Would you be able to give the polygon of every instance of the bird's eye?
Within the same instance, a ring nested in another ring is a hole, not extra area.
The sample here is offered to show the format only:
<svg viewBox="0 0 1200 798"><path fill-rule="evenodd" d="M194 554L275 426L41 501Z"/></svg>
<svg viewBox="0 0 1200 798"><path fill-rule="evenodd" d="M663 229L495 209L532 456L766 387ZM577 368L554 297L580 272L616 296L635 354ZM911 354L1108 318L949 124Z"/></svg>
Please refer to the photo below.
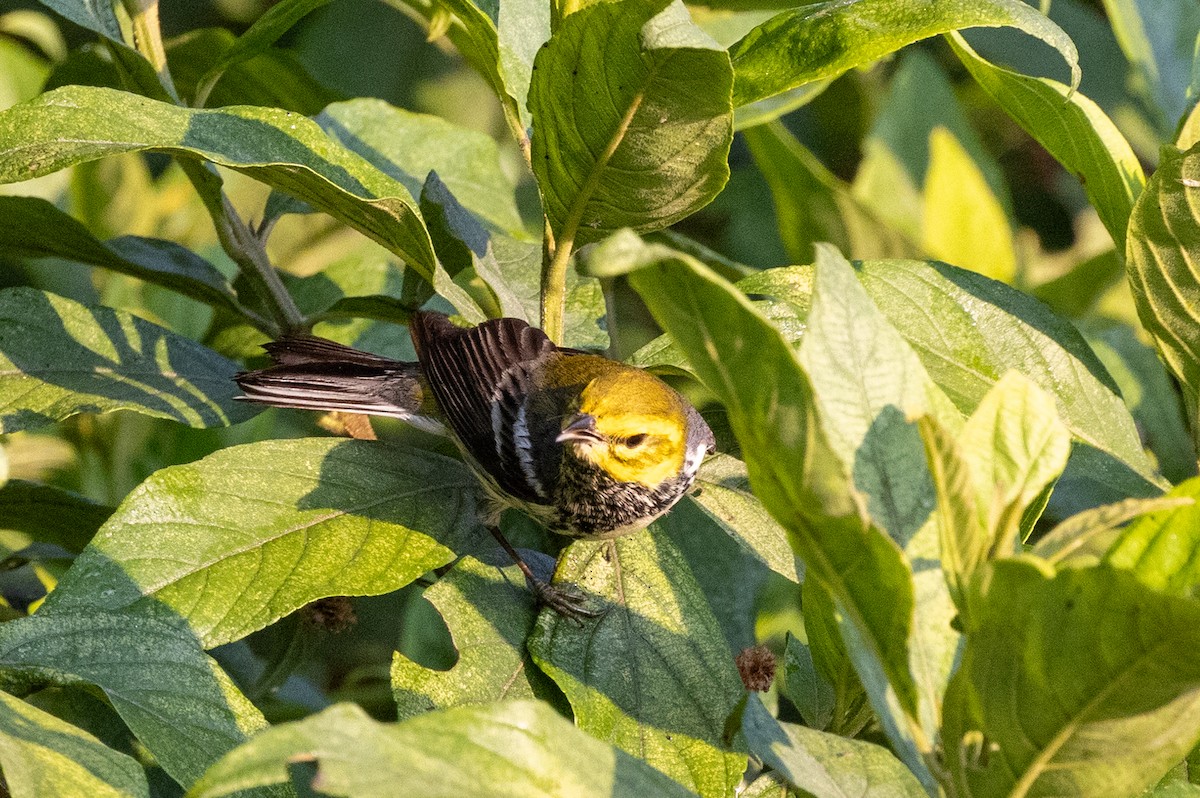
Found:
<svg viewBox="0 0 1200 798"><path fill-rule="evenodd" d="M635 448L642 445L646 440L648 436L644 434L636 434L629 437L625 440L626 445L632 448Z"/></svg>

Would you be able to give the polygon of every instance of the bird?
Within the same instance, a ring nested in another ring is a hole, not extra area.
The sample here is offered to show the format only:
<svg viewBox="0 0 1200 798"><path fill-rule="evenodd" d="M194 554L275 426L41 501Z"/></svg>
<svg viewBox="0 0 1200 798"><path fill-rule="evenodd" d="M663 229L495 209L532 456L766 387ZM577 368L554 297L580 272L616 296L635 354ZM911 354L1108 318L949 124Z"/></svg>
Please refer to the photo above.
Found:
<svg viewBox="0 0 1200 798"><path fill-rule="evenodd" d="M408 326L418 361L397 361L308 334L289 335L264 346L274 365L234 376L245 401L280 407L397 417L425 430L449 434L484 490L480 519L521 570L539 602L574 620L594 615L577 591L540 580L500 531L499 516L507 508L517 508L553 532L573 538L604 540L639 531L670 510L691 488L704 458L716 450L714 434L692 403L652 373L590 352L555 345L543 331L516 317L491 319L472 327L458 327L445 314L417 310Z"/></svg>

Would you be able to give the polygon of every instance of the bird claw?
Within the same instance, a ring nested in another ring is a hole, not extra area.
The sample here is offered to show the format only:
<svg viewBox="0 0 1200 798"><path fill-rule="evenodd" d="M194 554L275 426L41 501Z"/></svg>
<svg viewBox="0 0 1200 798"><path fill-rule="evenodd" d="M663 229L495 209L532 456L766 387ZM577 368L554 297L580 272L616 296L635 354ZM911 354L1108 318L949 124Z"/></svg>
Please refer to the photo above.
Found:
<svg viewBox="0 0 1200 798"><path fill-rule="evenodd" d="M603 613L586 606L587 598L575 585L556 586L540 580L536 580L531 583L531 588L539 604L551 608L561 616L582 628L584 619L599 617Z"/></svg>

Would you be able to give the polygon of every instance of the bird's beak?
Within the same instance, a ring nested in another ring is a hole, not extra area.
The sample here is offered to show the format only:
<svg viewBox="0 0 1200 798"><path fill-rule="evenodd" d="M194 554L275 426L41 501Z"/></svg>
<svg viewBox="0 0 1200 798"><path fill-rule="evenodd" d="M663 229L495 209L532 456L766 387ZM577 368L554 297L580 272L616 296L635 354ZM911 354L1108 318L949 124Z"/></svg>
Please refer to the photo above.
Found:
<svg viewBox="0 0 1200 798"><path fill-rule="evenodd" d="M561 443L569 442L588 443L595 443L602 442L603 438L596 430L596 420L594 416L584 413L580 413L572 416L556 438L556 442Z"/></svg>

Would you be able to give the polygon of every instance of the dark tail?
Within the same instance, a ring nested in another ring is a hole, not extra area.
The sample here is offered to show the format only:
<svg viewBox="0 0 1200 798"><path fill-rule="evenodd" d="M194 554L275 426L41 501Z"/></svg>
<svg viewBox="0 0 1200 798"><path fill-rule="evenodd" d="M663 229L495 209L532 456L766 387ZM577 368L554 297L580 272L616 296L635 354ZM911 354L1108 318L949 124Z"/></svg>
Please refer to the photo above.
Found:
<svg viewBox="0 0 1200 798"><path fill-rule="evenodd" d="M290 336L264 346L276 365L269 368L236 374L235 379L244 393L242 400L279 407L355 413L401 418L427 430L442 432L442 426L432 417L433 409L422 381L418 364L398 361L360 351L325 339L312 336Z"/></svg>

